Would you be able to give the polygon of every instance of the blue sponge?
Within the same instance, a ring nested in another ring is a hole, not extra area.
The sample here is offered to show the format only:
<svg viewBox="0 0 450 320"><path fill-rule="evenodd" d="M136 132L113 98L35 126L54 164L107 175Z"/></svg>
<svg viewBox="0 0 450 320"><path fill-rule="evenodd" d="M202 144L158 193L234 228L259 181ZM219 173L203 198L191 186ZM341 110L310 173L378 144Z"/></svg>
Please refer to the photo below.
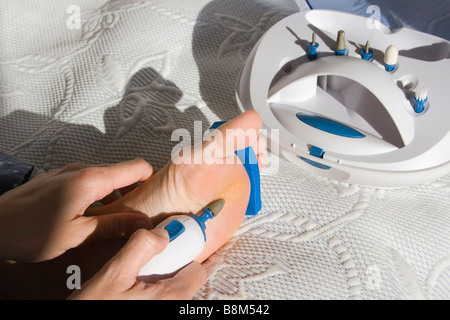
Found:
<svg viewBox="0 0 450 320"><path fill-rule="evenodd" d="M234 152L242 162L250 180L251 186L249 201L246 212L246 215L255 215L262 209L260 186L260 176L259 167L256 155L254 151L251 147L247 147L247 148L240 150ZM223 124L227 121L219 121L212 124L210 130L218 128L218 127Z"/></svg>

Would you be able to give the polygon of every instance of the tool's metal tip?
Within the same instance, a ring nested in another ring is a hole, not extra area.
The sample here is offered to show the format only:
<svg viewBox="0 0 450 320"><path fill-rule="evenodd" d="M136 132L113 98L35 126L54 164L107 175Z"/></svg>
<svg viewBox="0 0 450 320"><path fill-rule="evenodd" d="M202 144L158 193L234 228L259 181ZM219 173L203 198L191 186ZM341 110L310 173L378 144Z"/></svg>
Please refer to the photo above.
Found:
<svg viewBox="0 0 450 320"><path fill-rule="evenodd" d="M370 45L369 41L367 41L365 47L365 53L368 54L369 54L370 50Z"/></svg>
<svg viewBox="0 0 450 320"><path fill-rule="evenodd" d="M384 60L385 64L389 65L393 65L397 64L398 60L399 52L398 48L394 45L390 45L386 50Z"/></svg>
<svg viewBox="0 0 450 320"><path fill-rule="evenodd" d="M223 199L219 199L209 203L206 207L207 209L211 211L214 217L217 216L224 206L225 204L225 200Z"/></svg>
<svg viewBox="0 0 450 320"><path fill-rule="evenodd" d="M338 35L336 43L336 49L339 50L344 50L346 49L345 32L344 30L339 30L338 33Z"/></svg>

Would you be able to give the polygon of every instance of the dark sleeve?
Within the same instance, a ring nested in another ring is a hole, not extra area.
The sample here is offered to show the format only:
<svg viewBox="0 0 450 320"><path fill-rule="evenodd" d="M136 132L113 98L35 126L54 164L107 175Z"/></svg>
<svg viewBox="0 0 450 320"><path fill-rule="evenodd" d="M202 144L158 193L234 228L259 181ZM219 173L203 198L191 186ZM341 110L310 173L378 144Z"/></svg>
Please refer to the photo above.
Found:
<svg viewBox="0 0 450 320"><path fill-rule="evenodd" d="M28 181L33 171L34 166L24 161L10 155L0 152L0 195Z"/></svg>

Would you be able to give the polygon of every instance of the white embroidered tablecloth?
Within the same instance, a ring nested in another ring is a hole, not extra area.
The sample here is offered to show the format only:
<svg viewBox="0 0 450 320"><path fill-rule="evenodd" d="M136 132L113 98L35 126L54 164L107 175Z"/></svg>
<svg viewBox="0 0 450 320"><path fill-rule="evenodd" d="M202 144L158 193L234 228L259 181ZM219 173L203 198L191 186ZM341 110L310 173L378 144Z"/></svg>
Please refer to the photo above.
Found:
<svg viewBox="0 0 450 320"><path fill-rule="evenodd" d="M171 141L171 132L177 128L194 129L194 121L202 121L204 130L214 121L231 119L240 113L235 100L234 90L236 78L245 58L261 35L274 23L296 11L309 9L305 1L281 0L186 0L145 1L67 0L51 1L2 0L0 7L0 150L34 163L41 172L76 162L92 164L117 162L142 156L158 169L167 162L177 141ZM263 209L257 216L246 218L234 237L204 264L210 273L207 282L195 299L406 299L411 298L450 299L450 175L421 186L401 189L375 189L344 184L317 177L281 159L277 171L263 170L261 182Z"/></svg>

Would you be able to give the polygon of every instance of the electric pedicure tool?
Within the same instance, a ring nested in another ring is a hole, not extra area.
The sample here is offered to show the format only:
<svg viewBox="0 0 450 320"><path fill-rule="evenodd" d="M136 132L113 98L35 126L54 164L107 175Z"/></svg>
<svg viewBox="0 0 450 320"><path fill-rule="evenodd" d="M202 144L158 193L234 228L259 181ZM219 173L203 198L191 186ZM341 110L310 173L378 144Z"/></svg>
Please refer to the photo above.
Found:
<svg viewBox="0 0 450 320"><path fill-rule="evenodd" d="M206 242L205 225L206 221L217 216L225 204L223 198L210 203L202 210L200 214L178 215L173 215L166 219L156 226L156 228L161 228L166 230L169 234L169 243L163 252L155 256L146 264L141 268L138 276L163 275L173 273L193 261L202 251Z"/></svg>

